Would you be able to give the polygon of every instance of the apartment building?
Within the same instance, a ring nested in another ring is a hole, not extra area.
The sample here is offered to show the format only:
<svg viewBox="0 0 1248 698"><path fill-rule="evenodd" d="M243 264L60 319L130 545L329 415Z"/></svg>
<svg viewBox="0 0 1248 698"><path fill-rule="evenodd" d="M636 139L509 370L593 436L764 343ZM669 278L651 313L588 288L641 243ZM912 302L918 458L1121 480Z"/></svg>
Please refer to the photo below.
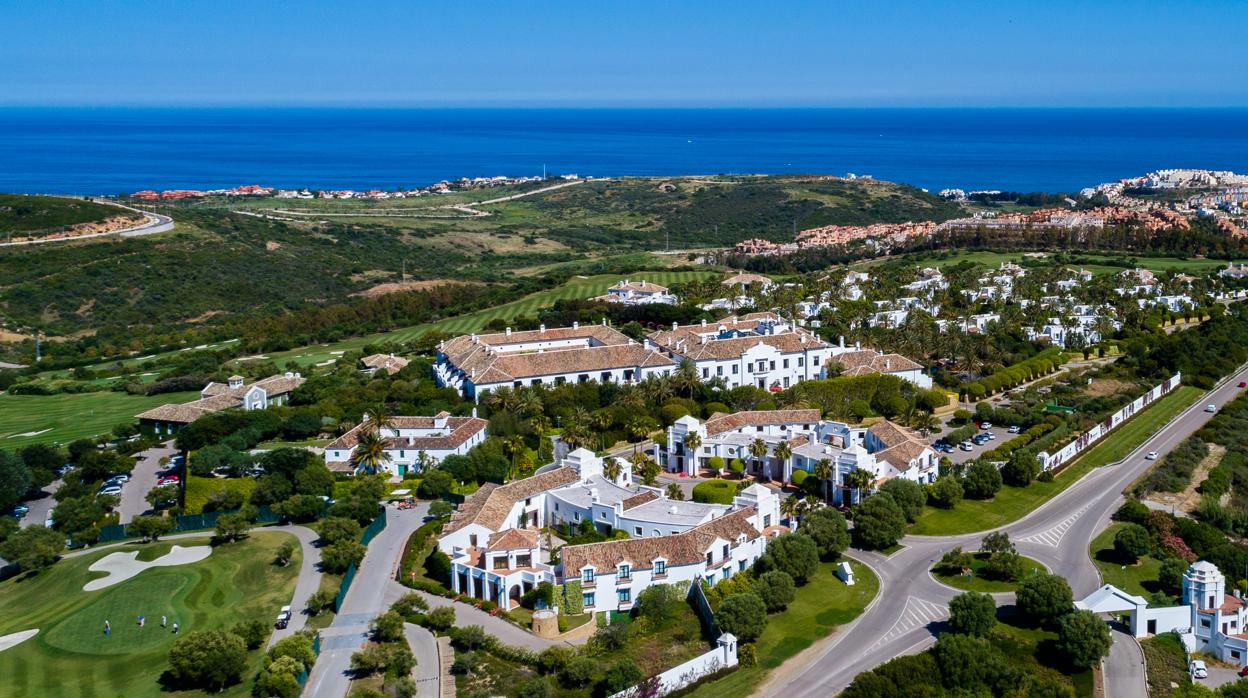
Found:
<svg viewBox="0 0 1248 698"><path fill-rule="evenodd" d="M402 477L410 471L418 472L441 461L449 455L463 455L488 437L488 421L475 417L475 409L472 417L452 417L445 411L433 416L392 416L378 431L390 460L381 464L382 471L392 476ZM364 421L339 437L325 447L325 462L330 470L341 472L355 471L353 457L361 432L376 428L365 414Z"/></svg>
<svg viewBox="0 0 1248 698"><path fill-rule="evenodd" d="M825 376L823 365L830 353L830 346L807 330L794 326L774 313L762 312L740 316L730 316L713 323L686 325L673 324L671 329L652 333L647 339L647 346L663 352L676 362L688 359L693 362L702 380L721 379L730 388L748 385L771 391L783 390L803 380L820 379Z"/></svg>

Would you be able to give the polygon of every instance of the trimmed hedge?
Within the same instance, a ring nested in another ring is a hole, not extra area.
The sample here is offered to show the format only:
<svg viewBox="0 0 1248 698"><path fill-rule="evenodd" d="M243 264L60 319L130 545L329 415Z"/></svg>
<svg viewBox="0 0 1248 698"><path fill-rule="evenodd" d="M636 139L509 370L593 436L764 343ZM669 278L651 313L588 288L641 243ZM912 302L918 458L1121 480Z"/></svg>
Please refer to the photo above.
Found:
<svg viewBox="0 0 1248 698"><path fill-rule="evenodd" d="M700 503L731 504L737 493L737 487L735 482L724 480L709 480L695 485L692 495L693 501Z"/></svg>

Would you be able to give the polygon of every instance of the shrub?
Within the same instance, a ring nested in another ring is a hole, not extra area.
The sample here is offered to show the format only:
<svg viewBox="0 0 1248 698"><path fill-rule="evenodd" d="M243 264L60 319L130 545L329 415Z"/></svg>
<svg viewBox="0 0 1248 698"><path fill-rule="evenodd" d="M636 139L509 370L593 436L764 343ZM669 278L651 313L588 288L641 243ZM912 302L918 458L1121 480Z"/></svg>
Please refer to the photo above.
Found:
<svg viewBox="0 0 1248 698"><path fill-rule="evenodd" d="M747 643L756 640L765 628L767 623L767 608L764 602L756 593L744 593L732 595L723 601L715 615L716 622L722 631L735 635L740 642Z"/></svg>
<svg viewBox="0 0 1248 698"><path fill-rule="evenodd" d="M999 491L1002 485L1002 476L999 470L992 463L982 460L977 460L970 465L963 480L963 486L966 497L977 499L990 499Z"/></svg>
<svg viewBox="0 0 1248 698"><path fill-rule="evenodd" d="M809 475L807 471L799 469L795 469L792 474L790 479L792 484L797 487L801 487L807 479Z"/></svg>
<svg viewBox="0 0 1248 698"><path fill-rule="evenodd" d="M432 609L426 616L426 625L431 629L438 632L444 632L451 628L455 623L455 611L453 607L447 606L442 606Z"/></svg>
<svg viewBox="0 0 1248 698"><path fill-rule="evenodd" d="M905 533L906 520L901 508L889 494L877 493L859 505L854 514L855 534L861 544L868 548L885 549L895 545Z"/></svg>
<svg viewBox="0 0 1248 698"><path fill-rule="evenodd" d="M952 630L957 633L981 636L987 636L992 630L996 623L996 607L995 603L990 595L971 591L963 593L953 598L950 603L950 625Z"/></svg>
<svg viewBox="0 0 1248 698"><path fill-rule="evenodd" d="M963 487L957 479L951 475L941 475L930 487L930 493L931 499L936 506L947 509L955 507L963 498Z"/></svg>
<svg viewBox="0 0 1248 698"><path fill-rule="evenodd" d="M625 659L615 663L607 671L602 680L602 689L607 696L628 689L641 682L644 676L641 670L633 661Z"/></svg>
<svg viewBox="0 0 1248 698"><path fill-rule="evenodd" d="M719 456L713 456L706 461L706 467L717 473L722 473L726 466L724 459Z"/></svg>
<svg viewBox="0 0 1248 698"><path fill-rule="evenodd" d="M1149 552L1150 548L1150 540L1148 532L1144 527L1138 524L1128 523L1114 535L1114 550L1119 559L1125 563L1132 564Z"/></svg>
<svg viewBox="0 0 1248 698"><path fill-rule="evenodd" d="M810 537L803 535L790 533L781 535L771 540L757 564L758 572L763 573L775 570L786 572L798 586L803 585L818 571L819 563L818 547Z"/></svg>
<svg viewBox="0 0 1248 698"><path fill-rule="evenodd" d="M243 639L248 650L258 649L264 642L268 636L269 628L265 622L258 620L253 620L249 621L243 621L236 624L229 631Z"/></svg>
<svg viewBox="0 0 1248 698"><path fill-rule="evenodd" d="M219 630L191 631L175 641L169 652L170 672L175 679L185 685L206 688L218 691L230 684L238 681L246 666L246 645L243 639L229 632Z"/></svg>
<svg viewBox="0 0 1248 698"><path fill-rule="evenodd" d="M1051 626L1060 617L1070 612L1073 606L1073 597L1071 589L1065 579L1057 575L1041 573L1027 577L1022 581L1016 594L1016 601L1019 611L1040 625Z"/></svg>
<svg viewBox="0 0 1248 698"><path fill-rule="evenodd" d="M754 591L762 600L768 613L774 613L782 611L794 600L796 591L794 582L791 576L781 570L773 570L760 576L754 587Z"/></svg>
<svg viewBox="0 0 1248 698"><path fill-rule="evenodd" d="M922 512L923 507L927 500L927 495L922 486L915 482L901 478L891 478L880 486L879 492L887 494L892 497L901 509L907 521L914 522Z"/></svg>
<svg viewBox="0 0 1248 698"><path fill-rule="evenodd" d="M736 494L736 483L722 480L709 480L697 484L693 489L693 501L701 503L731 504Z"/></svg>

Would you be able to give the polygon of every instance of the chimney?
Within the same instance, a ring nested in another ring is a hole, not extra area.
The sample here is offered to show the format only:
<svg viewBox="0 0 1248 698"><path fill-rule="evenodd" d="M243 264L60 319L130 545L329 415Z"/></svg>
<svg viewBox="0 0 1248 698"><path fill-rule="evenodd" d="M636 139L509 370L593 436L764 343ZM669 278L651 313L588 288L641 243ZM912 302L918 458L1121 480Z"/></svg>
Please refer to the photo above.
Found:
<svg viewBox="0 0 1248 698"><path fill-rule="evenodd" d="M669 507L669 513L672 515L676 515L679 508L675 505L673 505Z"/></svg>
<svg viewBox="0 0 1248 698"><path fill-rule="evenodd" d="M704 317L701 321L701 326L704 327L705 327L707 323L705 318Z"/></svg>
<svg viewBox="0 0 1248 698"><path fill-rule="evenodd" d="M886 359L885 362L886 371L891 370L891 359Z"/></svg>
<svg viewBox="0 0 1248 698"><path fill-rule="evenodd" d="M672 323L672 330L674 331L678 329L678 322L674 321Z"/></svg>
<svg viewBox="0 0 1248 698"><path fill-rule="evenodd" d="M573 329L579 329L579 321L574 321L573 324Z"/></svg>
<svg viewBox="0 0 1248 698"><path fill-rule="evenodd" d="M512 328L510 327L506 327L505 332L505 336L510 336L512 333Z"/></svg>
<svg viewBox="0 0 1248 698"><path fill-rule="evenodd" d="M860 341L856 341L855 344L855 349L857 350L861 350L861 343Z"/></svg>
<svg viewBox="0 0 1248 698"><path fill-rule="evenodd" d="M705 345L708 341L708 337L705 335L700 335L701 344Z"/></svg>
<svg viewBox="0 0 1248 698"><path fill-rule="evenodd" d="M477 408L474 406L472 409L471 415L473 418L477 418Z"/></svg>
<svg viewBox="0 0 1248 698"><path fill-rule="evenodd" d="M590 488L590 495L592 503L599 503L599 492L597 488Z"/></svg>
<svg viewBox="0 0 1248 698"><path fill-rule="evenodd" d="M546 331L546 327L544 323L540 325L539 330L540 333L544 333Z"/></svg>

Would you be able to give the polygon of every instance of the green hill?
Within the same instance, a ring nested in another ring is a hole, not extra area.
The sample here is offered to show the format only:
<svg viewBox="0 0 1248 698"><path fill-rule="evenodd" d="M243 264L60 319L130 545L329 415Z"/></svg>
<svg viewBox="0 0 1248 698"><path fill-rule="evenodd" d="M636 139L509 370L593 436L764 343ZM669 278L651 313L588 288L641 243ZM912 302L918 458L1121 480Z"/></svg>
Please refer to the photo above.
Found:
<svg viewBox="0 0 1248 698"><path fill-rule="evenodd" d="M87 223L98 223L117 216L138 217L133 212L114 206L81 199L27 195L0 194L0 235L25 235L56 232L67 227Z"/></svg>

